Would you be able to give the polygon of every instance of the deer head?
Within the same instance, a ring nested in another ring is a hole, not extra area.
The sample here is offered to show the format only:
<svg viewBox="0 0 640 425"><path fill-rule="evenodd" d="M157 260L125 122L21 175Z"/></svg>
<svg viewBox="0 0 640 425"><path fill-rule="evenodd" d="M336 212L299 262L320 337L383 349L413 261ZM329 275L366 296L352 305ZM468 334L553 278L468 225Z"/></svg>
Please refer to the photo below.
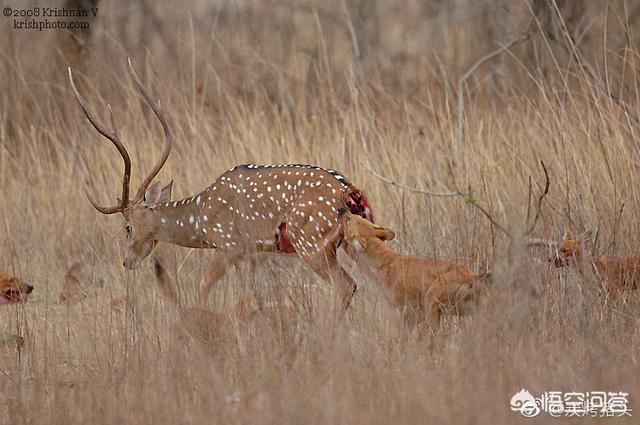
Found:
<svg viewBox="0 0 640 425"><path fill-rule="evenodd" d="M108 130L93 117L88 110L86 102L76 87L70 66L68 69L69 79L76 98L86 117L95 129L115 146L122 157L124 166L121 197L117 201L115 206L108 207L99 205L87 194L89 200L95 209L104 214L122 213L124 220L124 226L127 242L123 265L129 269L136 269L142 260L151 252L157 243L158 223L151 218L153 209L159 204L168 202L171 197L172 182L163 188L159 182L151 183L168 159L172 146L172 135L162 111L159 103L154 103L141 82L128 58L128 67L131 78L139 91L162 125L165 136L165 144L162 156L151 171L142 182L133 198L129 197L129 191L131 171L131 162L129 154L120 139L115 119L109 105L107 105L112 125L112 131Z"/></svg>

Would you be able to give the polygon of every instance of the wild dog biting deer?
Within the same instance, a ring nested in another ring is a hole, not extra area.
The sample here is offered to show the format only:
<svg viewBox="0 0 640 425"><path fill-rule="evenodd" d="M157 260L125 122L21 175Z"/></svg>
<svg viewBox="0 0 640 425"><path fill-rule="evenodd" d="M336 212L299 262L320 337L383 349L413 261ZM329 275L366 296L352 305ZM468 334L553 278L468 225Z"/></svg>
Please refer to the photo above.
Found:
<svg viewBox="0 0 640 425"><path fill-rule="evenodd" d="M431 318L431 324L437 324L443 312L450 308L459 314L466 313L469 306L476 303L486 289L486 284L489 274L476 275L468 268L449 261L430 259L398 253L387 246L385 242L393 239L396 235L392 230L381 227L350 213L342 209L341 222L344 229L345 241L352 257L361 270L381 285L387 301L393 306L401 310L405 322L410 328Z"/></svg>
<svg viewBox="0 0 640 425"><path fill-rule="evenodd" d="M321 278L334 282L340 294L343 311L347 309L357 286L337 262L336 251L343 237L338 221L338 208L345 208L373 222L373 214L363 193L337 171L316 166L299 164L269 165L246 164L233 167L221 175L206 189L192 196L171 202L172 182L163 188L159 182L151 183L168 159L173 143L172 134L159 104L153 102L128 60L129 74L137 88L162 125L165 137L164 151L160 159L143 181L133 198L129 198L131 163L130 156L120 140L114 116L108 107L113 128L110 132L90 114L86 104L75 85L71 69L68 70L72 89L86 117L97 131L117 148L124 162L122 193L116 206L110 207L101 206L89 198L95 209L104 214L122 213L128 242L123 264L127 269L136 269L159 241L186 247L216 249L200 299L203 300L229 267L258 252L296 254Z"/></svg>
<svg viewBox="0 0 640 425"><path fill-rule="evenodd" d="M601 279L606 289L611 290L615 292L627 289L638 289L640 286L640 255L629 255L622 257L613 257L607 258L600 256L584 256L582 251L586 237L576 237L575 233L570 228L566 228L562 240L558 245L557 252L550 256L550 260L558 268L566 266L572 266L576 268L579 274L583 276L590 272L592 272Z"/></svg>

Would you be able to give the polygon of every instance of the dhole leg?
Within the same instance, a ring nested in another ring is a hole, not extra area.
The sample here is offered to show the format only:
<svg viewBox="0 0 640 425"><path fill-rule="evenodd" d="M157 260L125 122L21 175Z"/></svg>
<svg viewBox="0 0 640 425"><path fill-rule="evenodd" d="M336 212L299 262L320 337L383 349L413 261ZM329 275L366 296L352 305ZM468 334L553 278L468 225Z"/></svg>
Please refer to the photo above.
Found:
<svg viewBox="0 0 640 425"><path fill-rule="evenodd" d="M225 275L228 268L233 266L239 262L242 258L242 255L240 251L220 251L215 253L207 274L205 278L205 283L199 294L198 303L201 305L205 305L210 293L218 281Z"/></svg>

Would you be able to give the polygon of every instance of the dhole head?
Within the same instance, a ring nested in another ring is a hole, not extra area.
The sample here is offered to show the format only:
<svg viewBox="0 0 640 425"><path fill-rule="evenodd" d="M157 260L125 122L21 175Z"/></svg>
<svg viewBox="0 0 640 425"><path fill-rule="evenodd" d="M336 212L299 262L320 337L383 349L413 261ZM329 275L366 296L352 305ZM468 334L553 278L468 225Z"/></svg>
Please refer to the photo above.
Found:
<svg viewBox="0 0 640 425"><path fill-rule="evenodd" d="M33 287L25 282L21 279L12 275L4 273L0 273L0 305L4 304L25 302L29 294L33 291Z"/></svg>
<svg viewBox="0 0 640 425"><path fill-rule="evenodd" d="M369 221L357 215L352 214L341 208L339 212L342 227L344 232L344 239L348 246L348 249L358 252L366 251L370 241L375 238L384 241L395 239L395 233L391 230L374 224Z"/></svg>
<svg viewBox="0 0 640 425"><path fill-rule="evenodd" d="M162 203L166 203L170 201L173 181L163 188L159 181L155 181L146 191L142 200L124 210L123 215L125 220L124 227L126 234L126 246L123 264L124 267L131 270L137 268L144 259L150 254L157 243L157 236L160 224L152 215L152 209Z"/></svg>
<svg viewBox="0 0 640 425"><path fill-rule="evenodd" d="M550 261L554 262L555 267L562 267L567 265L574 260L579 260L580 254L579 244L575 235L571 229L567 228L565 232L562 240L558 246L558 254L550 257Z"/></svg>

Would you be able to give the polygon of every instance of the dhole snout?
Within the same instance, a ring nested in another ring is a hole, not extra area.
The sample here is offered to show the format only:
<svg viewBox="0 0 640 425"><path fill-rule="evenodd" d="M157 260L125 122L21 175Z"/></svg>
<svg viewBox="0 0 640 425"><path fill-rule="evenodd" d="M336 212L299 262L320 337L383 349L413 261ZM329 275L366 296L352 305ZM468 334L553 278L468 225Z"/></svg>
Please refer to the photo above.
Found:
<svg viewBox="0 0 640 425"><path fill-rule="evenodd" d="M33 291L34 287L18 277L5 273L0 273L0 304L20 303L26 301L30 293Z"/></svg>

